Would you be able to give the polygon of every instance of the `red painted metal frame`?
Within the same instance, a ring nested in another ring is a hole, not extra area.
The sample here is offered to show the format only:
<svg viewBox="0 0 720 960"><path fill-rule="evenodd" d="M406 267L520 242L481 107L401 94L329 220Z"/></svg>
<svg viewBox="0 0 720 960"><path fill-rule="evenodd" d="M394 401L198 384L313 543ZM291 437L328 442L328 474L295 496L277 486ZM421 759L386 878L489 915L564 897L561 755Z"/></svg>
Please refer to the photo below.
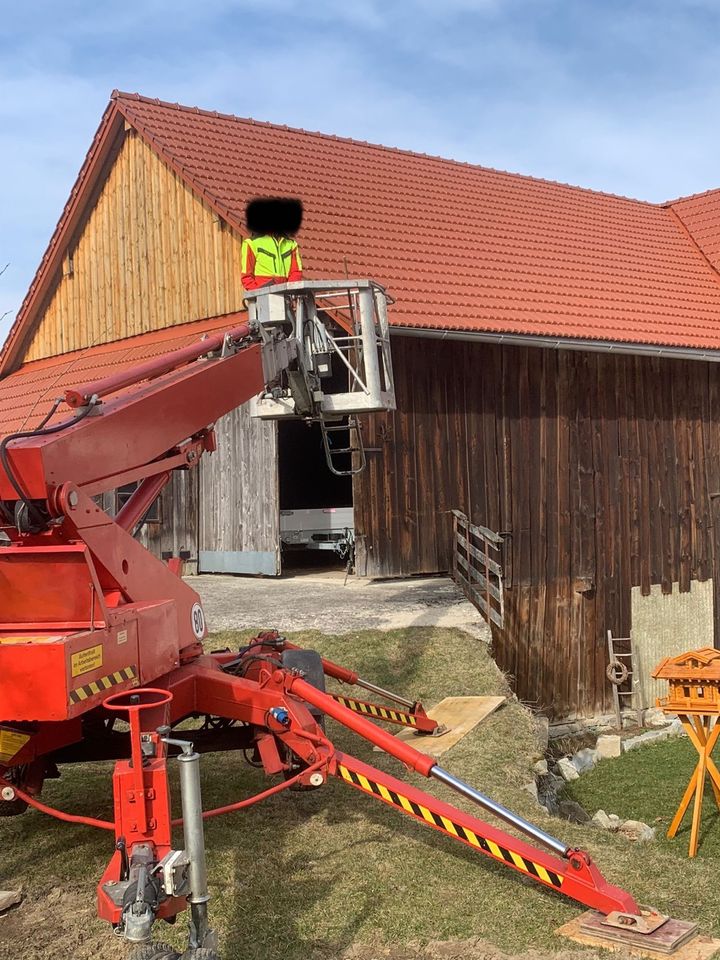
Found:
<svg viewBox="0 0 720 960"><path fill-rule="evenodd" d="M438 728L438 723L427 715L421 703L416 701L411 708L403 708L378 704L368 701L342 695L333 695L339 702L349 705L352 710L356 705L359 712L371 716L375 719L404 726L412 727L423 733L434 733ZM360 678L358 673L322 657L321 660L324 674L346 685L357 685ZM296 645L284 639L285 648L290 649L299 649Z"/></svg>
<svg viewBox="0 0 720 960"><path fill-rule="evenodd" d="M249 338L251 331L249 324L244 324L237 328L212 335L197 343L176 350L130 368L120 373L64 391L64 399L71 408L83 407L94 396L102 398L144 380L152 380L222 348L227 339L237 341Z"/></svg>
<svg viewBox="0 0 720 960"><path fill-rule="evenodd" d="M331 717L422 775L430 776L435 761L280 665L281 639L270 632L257 640L272 653L269 662L254 659L245 677L224 670L238 655L202 653L203 621L199 596L128 533L165 483L170 469L193 465L214 443L211 427L214 421L263 389L261 346L255 342L229 355L198 360L227 342L223 335L66 394L75 407L91 397L122 393L102 403L100 411L56 434L15 440L7 449L13 473L27 496L47 503L56 522L37 535L10 530L13 546L0 550L0 573L15 592L7 596L11 615L0 627L0 691L4 725L31 731L30 739L11 760L13 765L38 764L55 750L82 741L82 716L101 709L109 694L147 683L168 694L167 719L171 724L197 714L239 721L252 727L259 755L268 772L296 775L301 786L317 786L332 774L452 836L451 822L458 839L602 912L638 910L630 895L608 884L584 852L571 850L567 864L351 757L335 754L310 708ZM142 765L139 752L139 719L131 719L132 762L119 762L115 772L116 831L131 842L152 842L159 859L170 846L170 818L164 748L149 726L156 757ZM113 488L130 477L144 481L116 522L103 512L89 495ZM358 683L356 673L324 659L324 673L344 683ZM0 470L0 498L11 502L19 497L7 477ZM119 880L122 863L117 850L102 880ZM115 924L119 908L101 893L100 911ZM185 906L183 901L163 903L161 915L170 916ZM249 334L247 326L232 332L234 340ZM564 879L559 885L545 879L542 872Z"/></svg>
<svg viewBox="0 0 720 960"><path fill-rule="evenodd" d="M336 753L334 775L361 791L405 813L424 825L432 827L445 835L546 886L605 914L615 910L638 915L641 909L629 893L608 883L587 854L580 850L572 851L568 860L563 860L529 844L420 790L346 754Z"/></svg>
<svg viewBox="0 0 720 960"><path fill-rule="evenodd" d="M427 716L420 704L415 704L412 709L404 709L400 707L368 701L333 693L333 698L344 706L354 711L370 717L375 720L410 728L422 734L433 734L438 728L438 723Z"/></svg>

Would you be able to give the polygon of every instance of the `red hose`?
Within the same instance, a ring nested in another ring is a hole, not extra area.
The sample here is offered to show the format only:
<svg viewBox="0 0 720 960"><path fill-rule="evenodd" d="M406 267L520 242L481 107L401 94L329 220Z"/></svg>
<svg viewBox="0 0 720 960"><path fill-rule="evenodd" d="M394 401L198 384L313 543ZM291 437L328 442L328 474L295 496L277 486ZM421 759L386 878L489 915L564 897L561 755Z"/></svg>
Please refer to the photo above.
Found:
<svg viewBox="0 0 720 960"><path fill-rule="evenodd" d="M203 812L202 817L205 820L249 807L289 788L303 776L327 764L328 760L322 759L301 771L293 777L274 786L250 798L208 811ZM172 826L179 826L183 825L183 818L172 820Z"/></svg>
<svg viewBox="0 0 720 960"><path fill-rule="evenodd" d="M326 738L302 731L296 733L296 735L328 747L331 755L320 759L291 778L247 799L208 811L202 813L204 820L249 807L291 787L302 777L326 765L334 752L332 745ZM19 798L37 810L64 822L115 831L115 823L84 816L69 814L44 804L17 786L0 777L0 788L10 787ZM183 819L179 818L170 822L173 827L183 826Z"/></svg>
<svg viewBox="0 0 720 960"><path fill-rule="evenodd" d="M35 798L14 784L0 778L0 789L6 786L11 788L17 796L29 805L41 812L65 822L95 827L101 829L114 831L115 827L114 823L89 817L70 814L48 806Z"/></svg>

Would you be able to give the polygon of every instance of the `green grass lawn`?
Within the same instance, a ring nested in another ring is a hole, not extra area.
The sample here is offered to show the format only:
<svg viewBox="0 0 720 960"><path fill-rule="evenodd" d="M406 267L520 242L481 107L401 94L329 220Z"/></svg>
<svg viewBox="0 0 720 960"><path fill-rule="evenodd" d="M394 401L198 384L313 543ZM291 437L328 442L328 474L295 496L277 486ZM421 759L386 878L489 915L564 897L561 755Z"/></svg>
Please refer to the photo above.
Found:
<svg viewBox="0 0 720 960"><path fill-rule="evenodd" d="M481 937L507 951L567 949L552 933L582 908L335 780L320 790L305 794L284 793L246 811L210 821L206 829L212 895L211 912L223 942L223 960L259 960L339 957L350 944L395 944ZM628 887L638 899L684 918L701 918L705 931L719 933L715 862L707 842L696 863L684 861L684 841L635 846L620 838L546 817L523 788L537 754L533 720L521 705L511 700L442 758L445 767L572 844L588 848L612 883ZM107 834L64 825L33 812L0 824L0 888L24 883L27 904L0 923L0 957L4 960L121 958L123 951L94 916L94 887L112 850ZM508 693L507 684L481 644L459 631L421 628L386 632L363 632L334 638L302 634L299 641L387 686L421 698L429 705L447 695ZM609 762L579 782L574 794L592 811L593 804L622 815L648 819L672 815L678 792L662 786L668 770L682 782L681 765L691 766L690 746L675 743ZM64 768L62 781L49 783L43 799L67 810L111 817L110 763ZM206 755L202 761L204 805L210 808L257 792L267 783L261 772L244 765L240 753ZM444 788L407 773L397 762L380 754L331 721L327 730L337 746L453 802L456 797ZM158 935L180 945L183 932L181 922L175 929L158 924ZM643 764L640 774L628 773L624 788L615 778L627 762ZM222 634L209 646L237 645L241 635ZM705 830L720 829L708 815Z"/></svg>
<svg viewBox="0 0 720 960"><path fill-rule="evenodd" d="M568 792L592 814L599 808L624 818L641 820L657 828L657 841L652 846L664 855L676 857L681 867L694 869L687 861L692 810L691 806L675 838L669 841L666 834L699 757L688 738L682 737L630 752L617 759L605 761L573 783ZM720 816L708 779L705 789L698 861L715 865L720 851Z"/></svg>

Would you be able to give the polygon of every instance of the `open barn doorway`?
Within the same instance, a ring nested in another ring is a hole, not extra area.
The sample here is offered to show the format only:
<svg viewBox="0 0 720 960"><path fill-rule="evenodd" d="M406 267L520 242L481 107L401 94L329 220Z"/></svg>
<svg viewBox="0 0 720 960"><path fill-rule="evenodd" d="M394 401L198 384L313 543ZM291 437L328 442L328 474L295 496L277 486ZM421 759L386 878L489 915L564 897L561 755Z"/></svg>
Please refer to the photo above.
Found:
<svg viewBox="0 0 720 960"><path fill-rule="evenodd" d="M342 571L354 565L354 530L352 476L336 476L328 467L320 424L288 419L278 423L280 530L283 573L300 573L304 571L333 570ZM339 430L329 434L334 448L349 448L349 430ZM334 460L336 468L350 470L351 455L341 455Z"/></svg>

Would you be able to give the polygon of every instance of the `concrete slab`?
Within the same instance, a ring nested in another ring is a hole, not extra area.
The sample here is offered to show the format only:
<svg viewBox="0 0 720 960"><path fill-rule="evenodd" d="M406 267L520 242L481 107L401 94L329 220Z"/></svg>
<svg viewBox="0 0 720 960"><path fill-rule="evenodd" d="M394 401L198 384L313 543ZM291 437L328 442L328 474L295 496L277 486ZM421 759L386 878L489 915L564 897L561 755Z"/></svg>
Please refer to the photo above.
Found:
<svg viewBox="0 0 720 960"><path fill-rule="evenodd" d="M188 577L187 581L202 597L210 630L256 628L286 631L317 630L328 635L371 629L386 630L426 626L459 628L488 643L491 639L489 628L473 605L469 603L454 582L447 576L379 581L349 577L346 582L344 573L306 573L296 577L268 578L208 575Z"/></svg>

